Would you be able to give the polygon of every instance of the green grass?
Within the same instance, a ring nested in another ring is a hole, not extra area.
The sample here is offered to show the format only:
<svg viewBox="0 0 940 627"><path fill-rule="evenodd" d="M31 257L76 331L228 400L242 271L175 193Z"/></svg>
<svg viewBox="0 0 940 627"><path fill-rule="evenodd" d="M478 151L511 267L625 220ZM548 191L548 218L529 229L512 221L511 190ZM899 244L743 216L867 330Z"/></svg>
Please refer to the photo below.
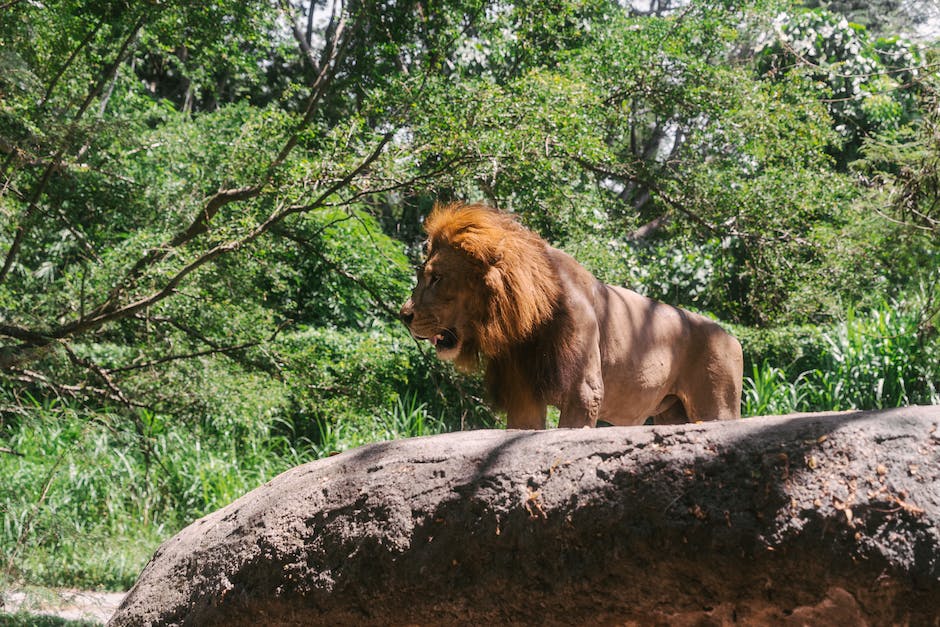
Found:
<svg viewBox="0 0 940 627"><path fill-rule="evenodd" d="M442 365L415 353L412 340L399 327L361 331L309 330L286 334L277 348L283 368L278 379L250 376L225 358L177 364L158 379L128 379L124 385L171 388L175 404L161 410L115 411L54 397L38 398L0 378L0 550L0 580L37 585L122 590L130 586L158 545L185 525L239 497L282 472L301 463L377 441L433 434L467 425L485 426L491 415L482 410L473 381L450 382ZM100 345L83 350L114 351L117 347Z"/></svg>
<svg viewBox="0 0 940 627"><path fill-rule="evenodd" d="M0 455L0 567L7 578L42 585L121 590L130 586L158 544L193 520L232 501L292 466L369 442L439 433L445 429L443 421L431 415L426 404L410 393L374 418L323 427L319 441L288 437L279 421L255 424L253 430L235 435L213 431L204 425L174 422L144 413L136 426L117 416L89 415L62 403L35 405L13 425L7 424L1 432L3 446L18 453Z"/></svg>

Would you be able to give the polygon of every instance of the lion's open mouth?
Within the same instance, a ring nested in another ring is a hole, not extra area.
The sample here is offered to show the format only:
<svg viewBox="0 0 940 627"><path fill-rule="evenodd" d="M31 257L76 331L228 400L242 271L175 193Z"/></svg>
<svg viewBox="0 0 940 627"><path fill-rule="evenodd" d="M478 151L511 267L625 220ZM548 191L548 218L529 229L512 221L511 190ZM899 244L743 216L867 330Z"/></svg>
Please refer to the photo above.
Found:
<svg viewBox="0 0 940 627"><path fill-rule="evenodd" d="M456 333L449 329L445 329L444 331L428 339L437 350L449 350L455 348L458 343L458 339Z"/></svg>

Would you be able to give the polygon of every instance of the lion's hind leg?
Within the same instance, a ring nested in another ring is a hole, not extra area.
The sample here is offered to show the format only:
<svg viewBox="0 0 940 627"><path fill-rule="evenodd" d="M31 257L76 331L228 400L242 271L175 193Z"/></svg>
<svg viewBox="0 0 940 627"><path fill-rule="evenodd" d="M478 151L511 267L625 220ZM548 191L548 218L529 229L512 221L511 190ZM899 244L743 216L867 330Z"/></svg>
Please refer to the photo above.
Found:
<svg viewBox="0 0 940 627"><path fill-rule="evenodd" d="M715 326L709 329L708 335L702 343L703 349L694 373L690 372L679 394L685 406L690 422L701 421L739 419L741 415L741 403L743 376L743 355L740 343L733 337Z"/></svg>
<svg viewBox="0 0 940 627"><path fill-rule="evenodd" d="M735 372L721 372L707 377L694 389L689 391L683 399L688 412L689 422L736 419L740 418L740 410L742 379L737 376Z"/></svg>

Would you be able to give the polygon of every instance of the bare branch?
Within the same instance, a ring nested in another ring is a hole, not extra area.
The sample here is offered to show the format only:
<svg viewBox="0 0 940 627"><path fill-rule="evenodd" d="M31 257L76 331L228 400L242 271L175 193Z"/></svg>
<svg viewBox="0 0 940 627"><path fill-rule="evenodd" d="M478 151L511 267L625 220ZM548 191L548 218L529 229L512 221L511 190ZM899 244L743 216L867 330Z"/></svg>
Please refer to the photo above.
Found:
<svg viewBox="0 0 940 627"><path fill-rule="evenodd" d="M313 32L313 18L314 14L315 0L311 0L308 4L307 23L305 37L305 39L308 44L312 44Z"/></svg>
<svg viewBox="0 0 940 627"><path fill-rule="evenodd" d="M126 366L108 369L106 373L110 374L119 373L149 368L168 362L194 358L216 354L223 354L255 347L260 345L265 342L271 343L282 330L292 322L288 320L281 323L269 337L263 340L258 340L230 346L215 346L206 350L168 356L148 362ZM202 339L209 344L209 340Z"/></svg>
<svg viewBox="0 0 940 627"><path fill-rule="evenodd" d="M84 394L90 391L94 392L100 396L105 397L109 394L104 390L99 390L86 386L81 386L61 384L55 382L40 373L26 369L21 370L11 371L10 380L31 385L41 385L50 389L61 399L65 397L72 398L77 398L80 394Z"/></svg>
<svg viewBox="0 0 940 627"><path fill-rule="evenodd" d="M0 336L4 336L20 340L30 345L41 345L46 343L52 339L51 336L43 333L35 332L20 326L7 324L0 324Z"/></svg>
<svg viewBox="0 0 940 627"><path fill-rule="evenodd" d="M689 210L685 205L674 198L660 186L656 184L653 176L642 177L642 184L652 191L671 208L683 214L692 221L715 235L745 235L733 230L722 229ZM623 178L627 175L630 179L637 180L641 179L637 172L630 172L629 175L601 165L592 163L580 157L574 156L574 160L586 169L599 175L615 178ZM642 164L636 164L639 170Z"/></svg>
<svg viewBox="0 0 940 627"><path fill-rule="evenodd" d="M105 383L113 398L119 401L128 408L132 408L132 404L114 382L108 373L100 366L90 360L78 357L67 343L62 343L63 348L72 363L87 369L94 373Z"/></svg>
<svg viewBox="0 0 940 627"><path fill-rule="evenodd" d="M177 319L160 316L153 316L148 313L146 315L142 314L134 314L133 318L142 322L168 325L182 332L189 337L199 341L214 348L219 348L221 345L215 341L202 335L199 331L185 324Z"/></svg>
<svg viewBox="0 0 940 627"><path fill-rule="evenodd" d="M348 206L361 199L366 197L410 188L423 181L432 180L447 172L453 171L456 166L467 163L471 163L472 159L457 156L441 164L436 168L400 181L393 181L380 186L361 190L336 203L323 203L329 206Z"/></svg>
<svg viewBox="0 0 940 627"><path fill-rule="evenodd" d="M309 10L307 25L307 33L305 34L301 31L293 14L293 8L287 0L280 0L279 4L282 12L290 23L293 36L301 50L304 58L311 66L315 74L319 75L321 70L317 56L311 45L313 10L313 1Z"/></svg>
<svg viewBox="0 0 940 627"><path fill-rule="evenodd" d="M312 120L320 101L335 75L335 70L338 63L345 51L346 41L343 37L346 23L346 17L344 9L337 23L332 37L327 41L323 51L319 72L311 87L312 91L304 115L295 132L287 141L280 152L268 168L268 179L272 176L274 171L284 162L299 140L300 132L307 127Z"/></svg>

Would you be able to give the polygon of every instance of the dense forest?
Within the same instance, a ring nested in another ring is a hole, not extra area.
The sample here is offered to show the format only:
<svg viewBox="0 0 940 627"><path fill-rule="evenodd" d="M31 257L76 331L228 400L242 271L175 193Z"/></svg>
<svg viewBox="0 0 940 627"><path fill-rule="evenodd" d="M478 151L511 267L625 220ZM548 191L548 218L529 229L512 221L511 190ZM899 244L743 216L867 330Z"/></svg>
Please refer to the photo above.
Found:
<svg viewBox="0 0 940 627"><path fill-rule="evenodd" d="M525 2L390 0L153 0L0 0L0 508L0 582L126 588L160 541L200 515L217 508L293 465L375 440L500 425L475 377L458 373L411 338L396 318L420 258L422 219L437 200L479 200L509 211L604 280L713 317L741 339L746 361L744 415L940 403L940 75L940 13L930 0L861 2L536 0Z"/></svg>

